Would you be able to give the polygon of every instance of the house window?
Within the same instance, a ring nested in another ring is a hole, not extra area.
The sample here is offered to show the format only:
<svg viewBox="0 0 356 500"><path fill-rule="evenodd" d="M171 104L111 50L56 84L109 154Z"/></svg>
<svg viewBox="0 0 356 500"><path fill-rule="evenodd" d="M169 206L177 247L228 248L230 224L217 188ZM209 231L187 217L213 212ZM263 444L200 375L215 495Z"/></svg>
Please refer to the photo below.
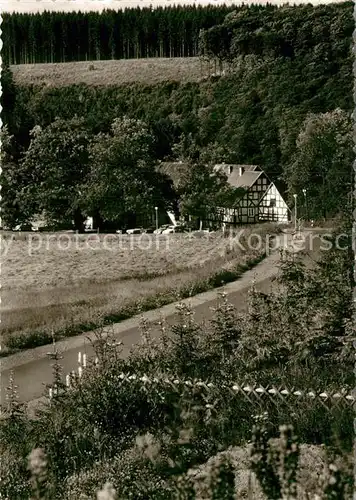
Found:
<svg viewBox="0 0 356 500"><path fill-rule="evenodd" d="M255 215L255 209L253 208L248 208L248 217L254 217Z"/></svg>
<svg viewBox="0 0 356 500"><path fill-rule="evenodd" d="M276 205L276 200L275 198L271 198L270 201L270 205L268 206L272 207L275 207Z"/></svg>

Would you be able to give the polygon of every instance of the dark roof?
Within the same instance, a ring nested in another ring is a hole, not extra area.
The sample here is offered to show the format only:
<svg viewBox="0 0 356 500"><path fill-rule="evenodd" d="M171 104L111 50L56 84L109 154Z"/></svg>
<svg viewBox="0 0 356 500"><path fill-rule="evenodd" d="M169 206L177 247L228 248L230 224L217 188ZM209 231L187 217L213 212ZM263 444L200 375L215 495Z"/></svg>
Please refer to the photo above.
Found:
<svg viewBox="0 0 356 500"><path fill-rule="evenodd" d="M244 171L257 171L255 170L259 171L262 170L259 166L255 165L237 165L243 167L244 169Z"/></svg>
<svg viewBox="0 0 356 500"><path fill-rule="evenodd" d="M262 171L246 171L240 176L238 171L234 171L229 175L228 176L228 181L230 185L236 188L250 188L263 173Z"/></svg>
<svg viewBox="0 0 356 500"><path fill-rule="evenodd" d="M244 188L249 189L264 172L259 166L255 165L226 164L218 164L214 166L214 170L226 173L229 184L235 188ZM162 162L157 165L157 170L162 173L165 174L171 178L175 187L182 187L187 179L189 172L193 167L191 164L184 162ZM243 174L240 176L240 168L243 167ZM233 167L232 172L229 173L231 167Z"/></svg>
<svg viewBox="0 0 356 500"><path fill-rule="evenodd" d="M234 172L234 170L239 171L240 168L243 168L244 172L247 171L257 171L255 170L261 171L262 169L257 165L234 164L229 164L223 163L221 164L216 164L214 167L215 170L222 170L226 173L228 174L230 167L232 167Z"/></svg>
<svg viewBox="0 0 356 500"><path fill-rule="evenodd" d="M230 185L236 188L249 188L255 183L258 178L263 172L259 166L255 165L233 164L226 164L224 163L215 165L214 170L223 172L227 175L228 181ZM240 173L242 168L243 170L242 176Z"/></svg>

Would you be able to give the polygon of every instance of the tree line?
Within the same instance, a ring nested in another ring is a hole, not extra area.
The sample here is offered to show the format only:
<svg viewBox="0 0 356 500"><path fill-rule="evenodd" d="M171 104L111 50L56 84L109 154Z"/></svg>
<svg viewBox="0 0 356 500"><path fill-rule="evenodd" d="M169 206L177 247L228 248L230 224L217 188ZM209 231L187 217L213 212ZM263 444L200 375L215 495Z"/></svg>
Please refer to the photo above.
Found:
<svg viewBox="0 0 356 500"><path fill-rule="evenodd" d="M3 58L9 64L55 63L76 61L160 57L184 57L197 56L199 51L199 32L223 21L227 13L232 12L233 6L193 6L177 6L162 8L131 8L123 10L105 10L101 13L95 12L46 12L33 14L15 13L4 13L2 22Z"/></svg>
<svg viewBox="0 0 356 500"><path fill-rule="evenodd" d="M351 54L352 37L354 25L352 13L353 3L348 1L343 3L325 4L314 6L310 4L298 7L286 5L281 7L274 5L263 6L259 5L243 6L226 15L222 23L217 22L214 26L202 31L200 39L200 51L202 56L231 62L240 56L244 57L252 54L257 56L277 58L281 57L293 60L300 58L314 56L315 62L324 65L325 72L336 73L338 69L338 62Z"/></svg>
<svg viewBox="0 0 356 500"><path fill-rule="evenodd" d="M113 120L108 133L92 134L81 117L68 120L57 119L46 127L36 126L31 130L31 141L27 150L17 162L14 155L14 142L5 124L1 132L2 149L1 160L4 169L1 176L3 200L2 211L2 223L7 227L12 228L19 223L27 223L37 217L45 218L48 225L53 227L70 226L74 221L74 227L80 232L84 231L84 222L87 216L92 216L100 229L112 227L126 228L137 225L138 220L145 219L149 222L156 205L161 211L173 210L177 217L189 215L201 220L207 213L202 207L202 200L211 214L216 213L218 207L233 204L240 191L229 186L226 175L222 173L213 173L213 168L202 165L192 166L181 186L175 187L170 176L159 171L155 154L155 140L151 130L143 121L124 117Z"/></svg>

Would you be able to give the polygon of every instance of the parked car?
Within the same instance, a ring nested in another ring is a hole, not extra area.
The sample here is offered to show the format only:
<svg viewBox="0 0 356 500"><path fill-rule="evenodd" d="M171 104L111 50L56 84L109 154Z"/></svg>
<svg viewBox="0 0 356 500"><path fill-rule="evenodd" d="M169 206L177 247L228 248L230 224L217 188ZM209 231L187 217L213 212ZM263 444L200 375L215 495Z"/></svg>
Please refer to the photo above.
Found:
<svg viewBox="0 0 356 500"><path fill-rule="evenodd" d="M186 230L185 226L181 225L172 225L170 226L162 232L162 234L166 234L181 233L186 231Z"/></svg>
<svg viewBox="0 0 356 500"><path fill-rule="evenodd" d="M146 233L150 234L154 233L155 229L154 227L151 227L144 229L144 233Z"/></svg>
<svg viewBox="0 0 356 500"><path fill-rule="evenodd" d="M171 226L167 224L168 225L164 225L155 230L154 229L154 234L162 234L164 230L165 230L170 227L171 227Z"/></svg>
<svg viewBox="0 0 356 500"><path fill-rule="evenodd" d="M128 234L141 234L142 232L142 228L134 228L132 229L127 229L126 232Z"/></svg>
<svg viewBox="0 0 356 500"><path fill-rule="evenodd" d="M24 224L19 224L14 227L13 230L14 231L31 231L33 230L33 226L31 224L27 224L23 223Z"/></svg>
<svg viewBox="0 0 356 500"><path fill-rule="evenodd" d="M32 226L32 231L45 232L52 232L56 230L51 226L47 225L42 225L40 226Z"/></svg>

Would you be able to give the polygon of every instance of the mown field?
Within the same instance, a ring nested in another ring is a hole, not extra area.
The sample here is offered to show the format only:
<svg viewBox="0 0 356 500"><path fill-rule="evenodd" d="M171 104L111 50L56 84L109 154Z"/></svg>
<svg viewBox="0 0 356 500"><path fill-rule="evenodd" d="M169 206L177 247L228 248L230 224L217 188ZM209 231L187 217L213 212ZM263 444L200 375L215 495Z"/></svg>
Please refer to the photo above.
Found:
<svg viewBox="0 0 356 500"><path fill-rule="evenodd" d="M11 66L15 83L19 85L41 85L57 87L84 83L89 86L120 85L130 83L142 83L146 85L153 85L165 81L195 82L208 75L208 65L201 63L198 57L189 58L159 58L115 60L105 61L89 61L65 63L31 64L21 64Z"/></svg>
<svg viewBox="0 0 356 500"><path fill-rule="evenodd" d="M112 315L130 316L135 312L140 302L145 303L144 308L149 309L175 300L175 294L182 292L188 295L190 287L196 293L213 287L213 283L208 284L207 280L212 280L217 273L242 272L242 267L263 256L264 247L242 250L237 241L245 242L251 231L263 235L276 233L276 227L267 224L245 230L245 236L239 240L225 237L220 233L195 233L171 235L95 235L12 233L3 233L2 256L3 281L2 294L2 325L5 338L43 328L57 331L80 325L97 323L99 317L108 317Z"/></svg>

